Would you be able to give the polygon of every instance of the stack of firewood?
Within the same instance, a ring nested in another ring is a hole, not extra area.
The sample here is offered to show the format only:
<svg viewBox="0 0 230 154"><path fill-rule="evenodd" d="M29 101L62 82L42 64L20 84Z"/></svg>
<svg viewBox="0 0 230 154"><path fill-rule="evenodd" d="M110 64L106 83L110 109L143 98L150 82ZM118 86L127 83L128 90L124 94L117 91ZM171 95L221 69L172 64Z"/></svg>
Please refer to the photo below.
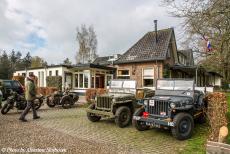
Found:
<svg viewBox="0 0 230 154"><path fill-rule="evenodd" d="M218 142L223 142L224 138L225 138L228 131L226 125L227 127L227 121L226 114L228 109L227 104L227 99L225 94L220 92L215 92L207 95L208 108L207 109L207 116L209 121L210 127L210 133L209 140Z"/></svg>

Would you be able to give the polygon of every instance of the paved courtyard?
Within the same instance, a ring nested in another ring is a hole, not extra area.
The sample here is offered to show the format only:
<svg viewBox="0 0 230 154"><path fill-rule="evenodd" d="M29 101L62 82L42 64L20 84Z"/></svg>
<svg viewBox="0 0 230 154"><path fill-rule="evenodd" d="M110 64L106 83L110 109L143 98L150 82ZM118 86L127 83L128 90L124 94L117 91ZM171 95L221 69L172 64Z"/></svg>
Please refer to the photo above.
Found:
<svg viewBox="0 0 230 154"><path fill-rule="evenodd" d="M37 148L54 147L67 149L67 153L144 153L177 153L181 151L186 144L186 141L178 141L172 137L170 131L157 129L152 129L142 132L137 131L134 127L130 126L126 128L120 128L116 126L112 119L103 119L95 123L89 121L86 116L85 108L79 107L68 109L62 109L61 107L49 108L43 106L38 112L42 119L32 120L31 114L27 117L29 121L28 123L22 123L18 121L18 118L20 113L16 111L10 111L10 113L6 115L0 115L0 148L12 147L13 148L26 148L30 147Z"/></svg>

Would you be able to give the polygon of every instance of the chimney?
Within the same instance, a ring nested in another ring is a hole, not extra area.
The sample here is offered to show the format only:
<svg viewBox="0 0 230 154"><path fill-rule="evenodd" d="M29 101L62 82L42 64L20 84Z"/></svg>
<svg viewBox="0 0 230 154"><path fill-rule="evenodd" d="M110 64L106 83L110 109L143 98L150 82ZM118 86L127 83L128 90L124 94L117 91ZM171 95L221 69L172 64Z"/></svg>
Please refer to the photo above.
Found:
<svg viewBox="0 0 230 154"><path fill-rule="evenodd" d="M157 20L154 20L155 30L155 34L156 44L158 40L157 35Z"/></svg>

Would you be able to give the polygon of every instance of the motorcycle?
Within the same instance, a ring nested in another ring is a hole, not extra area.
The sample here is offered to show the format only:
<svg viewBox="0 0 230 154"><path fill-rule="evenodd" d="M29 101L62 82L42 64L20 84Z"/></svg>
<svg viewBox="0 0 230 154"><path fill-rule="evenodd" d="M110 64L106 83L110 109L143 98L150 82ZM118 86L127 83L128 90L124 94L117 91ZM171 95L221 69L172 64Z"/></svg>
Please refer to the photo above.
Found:
<svg viewBox="0 0 230 154"><path fill-rule="evenodd" d="M23 95L21 95L16 92L12 91L10 96L8 97L6 102L3 106L1 110L1 113L4 114L8 113L11 108L12 110L15 106L18 110L24 110L26 108L27 104L26 99L25 101L25 96ZM38 110L41 106L43 102L44 97L42 96L36 96L36 99L34 100L35 110Z"/></svg>
<svg viewBox="0 0 230 154"><path fill-rule="evenodd" d="M78 97L77 93L68 91L63 91L65 92L59 91L54 92L52 95L47 96L46 101L47 105L52 108L53 107L57 106L55 105L60 105L65 109L71 108L74 104L76 102L79 100L79 95Z"/></svg>

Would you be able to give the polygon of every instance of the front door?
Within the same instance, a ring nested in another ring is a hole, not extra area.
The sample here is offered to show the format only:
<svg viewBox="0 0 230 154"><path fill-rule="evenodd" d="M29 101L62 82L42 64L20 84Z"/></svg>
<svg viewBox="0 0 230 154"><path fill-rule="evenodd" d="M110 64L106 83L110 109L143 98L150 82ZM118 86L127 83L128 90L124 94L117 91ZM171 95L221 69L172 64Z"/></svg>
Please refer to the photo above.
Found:
<svg viewBox="0 0 230 154"><path fill-rule="evenodd" d="M96 74L96 88L104 88L105 86L105 75L103 74Z"/></svg>
<svg viewBox="0 0 230 154"><path fill-rule="evenodd" d="M72 88L72 73L65 73L65 80L64 87L65 85L66 87L67 83L70 88L71 90Z"/></svg>

